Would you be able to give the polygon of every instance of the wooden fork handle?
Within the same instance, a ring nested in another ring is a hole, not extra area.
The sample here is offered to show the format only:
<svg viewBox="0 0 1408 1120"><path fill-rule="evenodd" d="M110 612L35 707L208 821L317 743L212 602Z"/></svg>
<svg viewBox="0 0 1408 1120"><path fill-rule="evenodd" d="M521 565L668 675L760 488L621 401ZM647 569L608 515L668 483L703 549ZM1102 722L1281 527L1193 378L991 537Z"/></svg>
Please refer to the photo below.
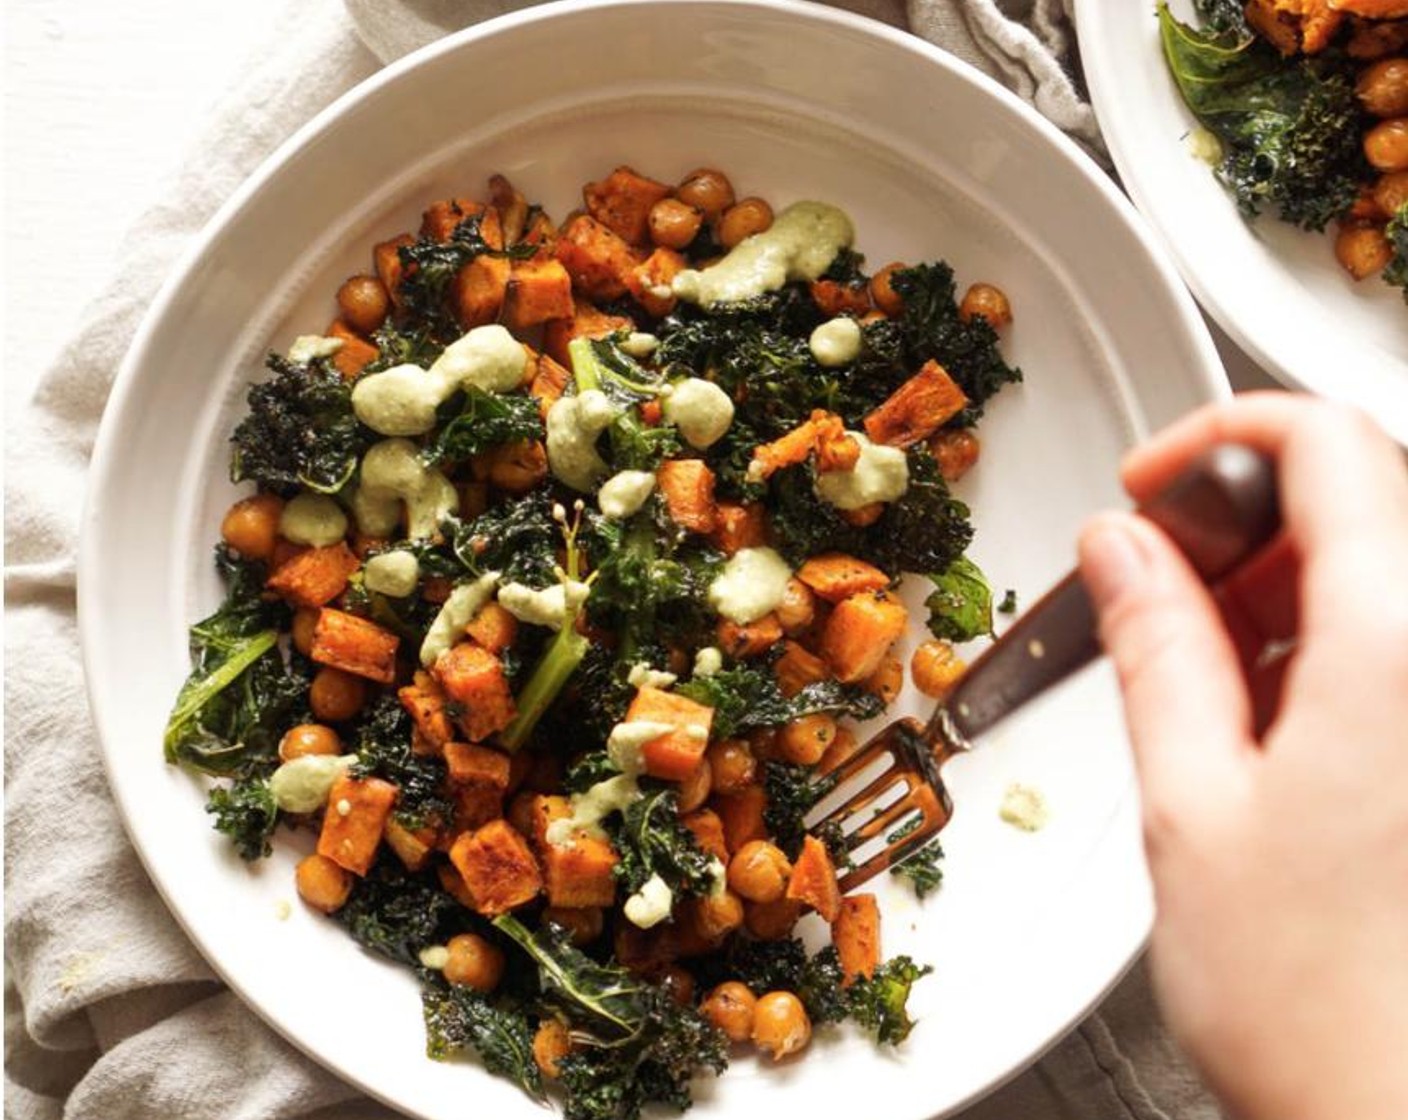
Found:
<svg viewBox="0 0 1408 1120"><path fill-rule="evenodd" d="M1026 611L971 667L940 709L931 728L936 742L957 737L962 746L1016 709L1096 658L1100 652L1095 610L1078 572L1074 570ZM1178 545L1203 580L1211 585L1226 577L1272 539L1281 525L1274 465L1264 456L1241 445L1221 444L1206 451L1139 512L1162 529Z"/></svg>

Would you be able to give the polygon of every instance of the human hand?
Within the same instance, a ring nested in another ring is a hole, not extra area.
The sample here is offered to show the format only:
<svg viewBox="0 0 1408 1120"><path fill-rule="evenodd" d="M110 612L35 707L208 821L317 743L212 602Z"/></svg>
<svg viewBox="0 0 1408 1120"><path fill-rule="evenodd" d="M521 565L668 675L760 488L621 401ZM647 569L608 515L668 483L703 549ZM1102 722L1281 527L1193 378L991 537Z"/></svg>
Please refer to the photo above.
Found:
<svg viewBox="0 0 1408 1120"><path fill-rule="evenodd" d="M1170 1026L1228 1107L1248 1120L1401 1120L1408 1115L1408 477L1401 451L1363 417L1344 408L1288 394L1256 394L1197 412L1130 455L1123 470L1126 487L1139 502L1159 491L1197 454L1215 442L1243 442L1276 460L1284 531L1262 554L1211 594L1160 530L1133 514L1102 514L1088 523L1080 543L1081 569L1099 613L1102 639L1119 675L1143 796L1145 840L1158 908L1150 951L1154 981ZM1265 656L1289 638L1296 641L1288 656Z"/></svg>

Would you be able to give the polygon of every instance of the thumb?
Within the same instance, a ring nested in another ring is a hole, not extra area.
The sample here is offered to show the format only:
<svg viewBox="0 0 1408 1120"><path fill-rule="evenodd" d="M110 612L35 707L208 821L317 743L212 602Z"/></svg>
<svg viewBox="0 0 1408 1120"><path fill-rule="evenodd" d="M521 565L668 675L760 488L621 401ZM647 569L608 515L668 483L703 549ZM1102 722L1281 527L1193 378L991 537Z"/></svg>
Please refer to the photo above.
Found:
<svg viewBox="0 0 1408 1120"><path fill-rule="evenodd" d="M1132 513L1101 514L1087 523L1079 543L1080 569L1098 614L1101 641L1114 662L1145 799L1175 809L1228 787L1236 774L1240 757L1250 745L1251 708L1237 654L1212 596L1174 544L1154 525Z"/></svg>

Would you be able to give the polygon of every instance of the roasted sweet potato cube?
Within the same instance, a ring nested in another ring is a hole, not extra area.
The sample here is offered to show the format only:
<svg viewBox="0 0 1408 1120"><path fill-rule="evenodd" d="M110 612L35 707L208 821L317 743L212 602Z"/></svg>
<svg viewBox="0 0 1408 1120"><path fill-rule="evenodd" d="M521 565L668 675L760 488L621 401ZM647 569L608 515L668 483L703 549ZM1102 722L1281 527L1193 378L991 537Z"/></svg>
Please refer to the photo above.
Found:
<svg viewBox="0 0 1408 1120"><path fill-rule="evenodd" d="M554 250L556 258L563 264L570 275L574 286L581 294L592 300L613 300L627 293L627 275L642 257L624 240L609 228L587 214L580 214L573 218L560 230Z"/></svg>
<svg viewBox="0 0 1408 1120"><path fill-rule="evenodd" d="M632 319L617 315L609 315L583 299L575 299L572 319L553 320L544 325L543 348L546 354L560 365L570 370L571 359L568 347L572 340L579 337L601 338L620 330L632 330L635 324Z"/></svg>
<svg viewBox="0 0 1408 1120"><path fill-rule="evenodd" d="M808 420L768 443L755 447L748 471L749 477L761 481L769 477L778 470L804 462L823 445L827 445L827 458L832 464L842 463L850 453L845 449L854 443L857 458L860 446L846 434L842 419L835 414L820 410L814 410ZM848 469L842 466L833 465L830 469Z"/></svg>
<svg viewBox="0 0 1408 1120"><path fill-rule="evenodd" d="M334 545L304 549L277 566L267 581L266 587L294 605L301 607L321 607L342 593L346 588L349 578L360 566L355 556L343 541Z"/></svg>
<svg viewBox="0 0 1408 1120"><path fill-rule="evenodd" d="M625 277L626 286L632 297L653 317L662 318L674 309L676 298L671 283L677 274L688 266L686 258L675 250L661 247L654 250L649 257L629 271Z"/></svg>
<svg viewBox="0 0 1408 1120"><path fill-rule="evenodd" d="M490 917L510 911L533 900L541 892L542 880L539 866L525 838L502 819L497 819L472 832L466 832L456 840L449 853L450 860L462 878L476 911Z"/></svg>
<svg viewBox="0 0 1408 1120"><path fill-rule="evenodd" d="M420 230L421 236L437 241L447 241L459 224L467 218L484 213L485 205L470 198L451 198L434 202L423 213Z"/></svg>
<svg viewBox="0 0 1408 1120"><path fill-rule="evenodd" d="M707 535L716 527L716 511L714 499L715 473L700 459L672 459L662 462L656 473L657 486L664 500L671 519L685 529Z"/></svg>
<svg viewBox="0 0 1408 1120"><path fill-rule="evenodd" d="M446 710L446 696L436 680L427 672L415 671L412 684L399 689L397 695L402 705L411 717L417 732L434 753L440 753L445 745L453 739L455 732L454 726Z"/></svg>
<svg viewBox="0 0 1408 1120"><path fill-rule="evenodd" d="M517 710L502 664L497 656L472 642L461 642L440 654L431 671L449 698L462 708L457 721L470 742L480 742L507 726L515 717Z"/></svg>
<svg viewBox="0 0 1408 1120"><path fill-rule="evenodd" d="M649 243L648 217L652 207L671 193L670 186L640 175L628 166L619 166L604 180L587 183L583 190L584 201L591 216L632 245L644 246Z"/></svg>
<svg viewBox="0 0 1408 1120"><path fill-rule="evenodd" d="M794 862L786 890L786 898L804 903L813 909L828 923L835 920L840 910L841 896L833 864L824 844L814 836L808 835L803 838L802 850Z"/></svg>
<svg viewBox="0 0 1408 1120"><path fill-rule="evenodd" d="M361 337L341 319L336 319L327 329L326 336L338 339L342 344L330 361L346 381L356 378L368 364L380 356L377 347Z"/></svg>
<svg viewBox="0 0 1408 1120"><path fill-rule="evenodd" d="M767 521L764 507L759 503L740 504L720 502L716 505L715 527L709 535L711 542L728 556L744 548L756 548L767 543Z"/></svg>
<svg viewBox="0 0 1408 1120"><path fill-rule="evenodd" d="M549 826L556 820L565 819L572 815L571 803L566 796L551 794L531 794L529 802L528 817L531 823L529 833L540 850L548 845L547 834Z"/></svg>
<svg viewBox="0 0 1408 1120"><path fill-rule="evenodd" d="M383 839L406 867L413 872L424 868L433 852L437 833L435 829L427 827L413 830L401 825L393 815L387 818L383 831Z"/></svg>
<svg viewBox="0 0 1408 1120"><path fill-rule="evenodd" d="M829 664L836 679L845 684L859 683L870 677L880 666L891 646L904 633L907 617L903 604L890 592L881 590L858 593L836 605L824 626L819 650Z"/></svg>
<svg viewBox="0 0 1408 1120"><path fill-rule="evenodd" d="M373 257L376 273L388 292L393 304L398 307L402 304L400 285L405 270L401 260L400 249L414 244L415 238L409 234L403 234L378 244L373 248Z"/></svg>
<svg viewBox="0 0 1408 1120"><path fill-rule="evenodd" d="M499 654L513 643L517 632L517 619L497 602L492 601L485 604L466 627L465 634L493 654Z"/></svg>
<svg viewBox="0 0 1408 1120"><path fill-rule="evenodd" d="M871 310L871 305L868 284L853 286L830 280L817 280L809 283L809 292L818 309L826 316L833 317L848 314L859 318Z"/></svg>
<svg viewBox="0 0 1408 1120"><path fill-rule="evenodd" d="M890 585L891 579L885 572L875 566L844 553L824 553L810 558L797 570L796 577L810 588L820 598L832 603L837 603L857 593L882 589Z"/></svg>
<svg viewBox="0 0 1408 1120"><path fill-rule="evenodd" d="M330 607L322 607L315 624L310 655L312 660L384 684L391 684L396 678L396 655L400 640L398 636L368 620Z"/></svg>
<svg viewBox="0 0 1408 1120"><path fill-rule="evenodd" d="M490 198L493 208L498 212L505 246L510 246L516 243L524 233L530 208L524 195L514 187L508 179L499 173L489 178Z"/></svg>
<svg viewBox="0 0 1408 1120"><path fill-rule="evenodd" d="M962 390L936 361L930 359L864 419L864 425L867 435L873 443L903 448L929 437L945 422L964 408L968 402Z"/></svg>
<svg viewBox="0 0 1408 1120"><path fill-rule="evenodd" d="M860 976L871 977L880 962L880 914L875 894L864 893L842 897L835 917L831 925L833 943L836 947L846 984Z"/></svg>
<svg viewBox="0 0 1408 1120"><path fill-rule="evenodd" d="M735 852L748 841L767 839L768 832L764 819L764 813L767 802L766 793L760 785L753 785L732 794L713 794L709 801L709 806L718 816L722 824L726 846L729 852Z"/></svg>
<svg viewBox="0 0 1408 1120"><path fill-rule="evenodd" d="M512 262L503 301L502 321L510 330L522 331L554 319L571 319L574 309L571 277L561 262L555 259L529 259Z"/></svg>
<svg viewBox="0 0 1408 1120"><path fill-rule="evenodd" d="M501 751L475 744L452 742L445 746L444 756L450 781L462 785L472 785L489 788L502 793L508 788L510 768L510 757Z"/></svg>
<svg viewBox="0 0 1408 1120"><path fill-rule="evenodd" d="M707 746L714 710L681 695L646 686L640 688L628 709L626 719L658 722L671 725L672 730L644 744L641 749L643 768L650 776L678 782L689 778L698 767Z"/></svg>
<svg viewBox="0 0 1408 1120"><path fill-rule="evenodd" d="M459 323L467 329L492 323L498 320L505 298L510 272L510 263L505 258L482 255L473 259L458 271L452 284L452 298Z"/></svg>
<svg viewBox="0 0 1408 1120"><path fill-rule="evenodd" d="M609 907L615 901L615 881L614 868L620 859L611 844L603 839L579 833L562 845L546 844L540 848L546 894L551 905L565 907Z"/></svg>
<svg viewBox="0 0 1408 1120"><path fill-rule="evenodd" d="M750 659L766 655L782 640L783 632L779 618L775 612L771 612L747 624L741 624L722 617L716 627L716 640L719 647L725 654L736 659Z"/></svg>
<svg viewBox="0 0 1408 1120"><path fill-rule="evenodd" d="M567 367L545 353L541 353L525 345L529 358L529 393L538 400L541 415L545 419L548 411L555 402L562 397L571 375Z"/></svg>
<svg viewBox="0 0 1408 1120"><path fill-rule="evenodd" d="M441 862L436 865L436 873L443 889L465 907L471 909L475 909L475 901L458 870L451 863Z"/></svg>
<svg viewBox="0 0 1408 1120"><path fill-rule="evenodd" d="M830 669L825 661L790 639L783 642L783 653L773 665L773 671L781 691L787 697L795 696L806 686L830 679Z"/></svg>
<svg viewBox="0 0 1408 1120"><path fill-rule="evenodd" d="M357 875L365 875L372 863L382 838L386 822L395 803L398 791L395 785L377 778L354 778L344 774L337 779L331 788L317 847L318 853Z"/></svg>
<svg viewBox="0 0 1408 1120"><path fill-rule="evenodd" d="M478 829L490 822L503 817L504 796L502 791L486 785L454 786L452 793L454 808L452 830L457 834Z"/></svg>
<svg viewBox="0 0 1408 1120"><path fill-rule="evenodd" d="M681 823L692 832L702 851L703 850L726 864L729 858L729 851L723 822L718 813L711 809L702 808L681 816Z"/></svg>

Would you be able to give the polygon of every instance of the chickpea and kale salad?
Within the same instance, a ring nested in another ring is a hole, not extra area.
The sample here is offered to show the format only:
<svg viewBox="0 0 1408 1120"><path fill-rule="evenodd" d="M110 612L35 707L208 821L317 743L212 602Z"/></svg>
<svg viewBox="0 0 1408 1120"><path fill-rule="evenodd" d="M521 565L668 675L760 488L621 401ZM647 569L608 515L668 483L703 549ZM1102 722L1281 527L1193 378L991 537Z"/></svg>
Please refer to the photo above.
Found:
<svg viewBox="0 0 1408 1120"><path fill-rule="evenodd" d="M1302 229L1320 231L1335 223L1335 258L1356 281L1376 274L1408 295L1408 0L1194 0L1200 27L1181 24L1161 0L1158 9L1164 55L1184 100L1205 130L1199 137L1201 150L1244 214L1251 218L1265 210Z"/></svg>
<svg viewBox="0 0 1408 1120"><path fill-rule="evenodd" d="M867 275L848 216L829 204L738 199L724 173L701 168L673 187L623 167L583 189L584 206L558 226L499 175L484 202L460 197L431 204L418 231L375 245L372 270L341 285L333 325L271 356L232 437L232 479L258 487L227 511L215 557L228 589L223 606L191 629L194 668L169 718L165 757L216 778L206 807L245 860L269 855L278 826L316 835L316 849L296 865L297 894L367 947L418 974L430 1056L468 1052L539 1099L555 1084L570 1120L632 1119L651 1101L686 1108L693 1076L725 1069L730 1043L750 1044L777 1060L805 1048L814 1028L849 1020L889 1045L909 1034L908 992L929 969L903 956L883 959L876 896L838 892L847 838L807 832L803 816L828 789L822 774L858 745L849 721L877 717L901 688L906 668L892 649L910 623L895 587L905 572L932 580L925 640L909 664L918 688L942 696L964 669L953 645L991 632L993 604L985 577L964 554L973 535L968 510L948 488L978 457L974 428L989 398L1020 375L997 350L1011 307L999 288L977 283L960 298L946 263L894 264ZM941 881L937 848L896 870L922 895ZM810 953L793 928L804 919L830 931L825 947Z"/></svg>

